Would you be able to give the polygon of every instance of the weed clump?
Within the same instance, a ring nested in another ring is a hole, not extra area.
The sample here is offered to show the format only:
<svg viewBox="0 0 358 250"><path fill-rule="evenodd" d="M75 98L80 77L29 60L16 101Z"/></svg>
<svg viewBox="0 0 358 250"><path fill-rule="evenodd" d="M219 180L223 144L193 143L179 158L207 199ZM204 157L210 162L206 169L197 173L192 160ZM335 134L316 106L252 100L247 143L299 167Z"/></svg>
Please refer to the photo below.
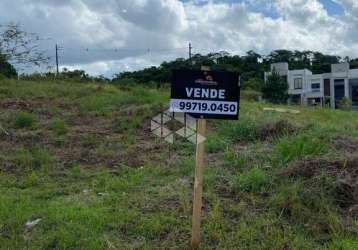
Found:
<svg viewBox="0 0 358 250"><path fill-rule="evenodd" d="M295 160L309 156L321 155L328 152L328 147L324 138L317 137L304 134L305 135L300 135L292 137L286 137L280 140L280 141L276 146L276 150L281 160L286 163Z"/></svg>
<svg viewBox="0 0 358 250"><path fill-rule="evenodd" d="M253 142L258 140L265 141L269 141L284 136L293 134L299 130L299 128L293 125L286 120L281 120L274 122L265 123L261 125L257 125L257 122L244 118L242 118L239 122L234 124L232 123L226 122L220 126L222 135L235 141L242 141Z"/></svg>
<svg viewBox="0 0 358 250"><path fill-rule="evenodd" d="M256 193L264 191L265 188L270 184L270 180L269 177L263 169L256 167L253 168L247 172L239 174L239 175L236 180L236 187L235 189L239 191L254 192Z"/></svg>
<svg viewBox="0 0 358 250"><path fill-rule="evenodd" d="M286 120L280 120L280 121L273 123L268 123L263 126L259 129L258 136L261 140L269 140L281 137L286 135L290 135L295 133L298 129L298 128L294 126Z"/></svg>
<svg viewBox="0 0 358 250"><path fill-rule="evenodd" d="M68 130L67 124L62 120L60 119L56 119L52 122L51 127L51 129L58 135L63 135L67 134Z"/></svg>
<svg viewBox="0 0 358 250"><path fill-rule="evenodd" d="M26 169L30 170L39 169L41 168L47 170L50 166L54 161L54 157L45 150L41 149L35 149L31 150L25 149L18 149L15 153L14 160L15 164L22 169Z"/></svg>
<svg viewBox="0 0 358 250"><path fill-rule="evenodd" d="M332 178L334 182L336 187L335 192L336 198L339 203L340 207L347 207L352 206L358 204L358 185L357 181L358 175L358 156L353 156L346 159L329 159L321 158L311 159L300 161L295 162L281 172L280 175L284 177L302 177L308 179L312 179L318 177L323 173L325 173Z"/></svg>
<svg viewBox="0 0 358 250"><path fill-rule="evenodd" d="M31 128L35 127L36 123L36 119L34 115L30 113L26 112L21 112L16 115L14 123L15 128L19 129L26 128Z"/></svg>

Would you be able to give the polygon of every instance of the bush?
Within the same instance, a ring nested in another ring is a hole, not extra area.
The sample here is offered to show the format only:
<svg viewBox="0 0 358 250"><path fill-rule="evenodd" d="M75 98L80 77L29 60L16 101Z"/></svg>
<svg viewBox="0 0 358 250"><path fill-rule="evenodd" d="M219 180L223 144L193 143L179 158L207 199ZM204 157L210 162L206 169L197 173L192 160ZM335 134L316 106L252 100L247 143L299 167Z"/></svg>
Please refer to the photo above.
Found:
<svg viewBox="0 0 358 250"><path fill-rule="evenodd" d="M338 108L342 109L343 110L351 110L352 108L352 102L349 98L345 97L343 97L338 103Z"/></svg>
<svg viewBox="0 0 358 250"><path fill-rule="evenodd" d="M274 72L272 72L272 73L268 78L266 83L263 88L263 98L273 103L286 103L288 98L288 86L287 82L284 81L278 73Z"/></svg>
<svg viewBox="0 0 358 250"><path fill-rule="evenodd" d="M36 120L33 114L25 112L21 112L17 114L15 118L15 128L19 129L24 128L32 128L35 126L36 122Z"/></svg>
<svg viewBox="0 0 358 250"><path fill-rule="evenodd" d="M258 78L252 78L247 81L245 81L242 85L242 89L245 90L250 90L254 91L261 92L264 85L264 83L262 79Z"/></svg>

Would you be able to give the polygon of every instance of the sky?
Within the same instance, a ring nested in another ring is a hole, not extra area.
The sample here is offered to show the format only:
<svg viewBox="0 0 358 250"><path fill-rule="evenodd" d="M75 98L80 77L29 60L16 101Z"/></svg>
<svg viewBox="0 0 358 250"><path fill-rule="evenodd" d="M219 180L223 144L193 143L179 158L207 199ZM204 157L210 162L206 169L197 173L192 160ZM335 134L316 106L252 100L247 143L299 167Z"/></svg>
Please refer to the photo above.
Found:
<svg viewBox="0 0 358 250"><path fill-rule="evenodd" d="M103 75L110 77L119 72L137 70L181 57L188 58L188 42L192 44L194 53L207 53L225 50L229 53L243 55L250 49L267 56L274 49L311 50L343 56L358 57L358 0L352 0L105 0L0 0L0 25L12 22L21 24L23 29L29 32L34 32L44 39L40 44L50 57L50 65L54 71L55 44L60 45L59 58L61 68L82 69L93 75Z"/></svg>

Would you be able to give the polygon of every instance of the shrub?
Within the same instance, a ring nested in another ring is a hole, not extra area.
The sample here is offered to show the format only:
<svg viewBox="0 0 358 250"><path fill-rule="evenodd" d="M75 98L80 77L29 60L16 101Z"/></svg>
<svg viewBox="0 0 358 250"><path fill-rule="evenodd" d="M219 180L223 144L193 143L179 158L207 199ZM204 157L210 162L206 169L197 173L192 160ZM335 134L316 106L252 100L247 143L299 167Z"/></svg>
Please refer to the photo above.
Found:
<svg viewBox="0 0 358 250"><path fill-rule="evenodd" d="M21 112L17 114L15 118L15 128L21 129L22 128L32 128L35 126L36 122L36 120L33 114L25 112Z"/></svg>
<svg viewBox="0 0 358 250"><path fill-rule="evenodd" d="M343 110L351 110L352 108L352 102L349 98L345 97L343 97L338 103L338 108L342 109Z"/></svg>
<svg viewBox="0 0 358 250"><path fill-rule="evenodd" d="M262 90L264 83L262 79L258 78L252 78L242 83L242 89L247 90L251 90L256 92L257 91L262 91Z"/></svg>
<svg viewBox="0 0 358 250"><path fill-rule="evenodd" d="M268 77L268 79L266 83L263 88L263 98L273 103L286 103L286 102L288 98L288 86L287 82L284 81L278 73L274 72Z"/></svg>

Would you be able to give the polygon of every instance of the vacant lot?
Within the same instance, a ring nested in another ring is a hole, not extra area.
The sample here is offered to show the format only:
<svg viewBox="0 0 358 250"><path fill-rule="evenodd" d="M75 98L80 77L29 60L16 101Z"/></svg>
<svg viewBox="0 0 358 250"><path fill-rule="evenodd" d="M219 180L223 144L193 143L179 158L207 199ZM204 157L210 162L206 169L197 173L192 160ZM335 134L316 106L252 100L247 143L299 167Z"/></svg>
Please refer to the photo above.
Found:
<svg viewBox="0 0 358 250"><path fill-rule="evenodd" d="M184 249L189 247L191 228L191 205L194 169L194 146L188 142L179 140L171 147L149 133L150 120L169 100L169 91L135 87L57 82L47 83L0 81L0 249L148 249L163 248ZM209 121L209 137L206 143L207 163L205 170L202 242L202 249L358 249L358 113L314 108L299 108L300 114L264 112L263 107L271 106L243 101L241 106L240 121Z"/></svg>

